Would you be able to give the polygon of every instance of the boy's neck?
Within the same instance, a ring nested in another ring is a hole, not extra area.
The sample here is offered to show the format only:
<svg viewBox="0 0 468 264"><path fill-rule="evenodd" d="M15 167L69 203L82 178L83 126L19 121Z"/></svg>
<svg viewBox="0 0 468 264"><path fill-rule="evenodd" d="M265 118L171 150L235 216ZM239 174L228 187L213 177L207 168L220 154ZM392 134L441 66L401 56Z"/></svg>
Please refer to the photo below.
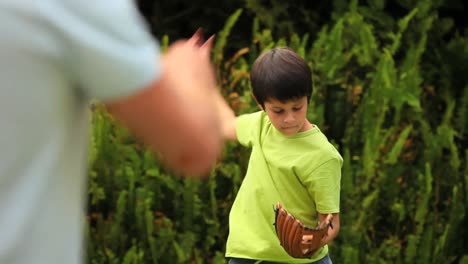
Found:
<svg viewBox="0 0 468 264"><path fill-rule="evenodd" d="M313 129L315 126L306 119L302 130L301 132L307 131Z"/></svg>

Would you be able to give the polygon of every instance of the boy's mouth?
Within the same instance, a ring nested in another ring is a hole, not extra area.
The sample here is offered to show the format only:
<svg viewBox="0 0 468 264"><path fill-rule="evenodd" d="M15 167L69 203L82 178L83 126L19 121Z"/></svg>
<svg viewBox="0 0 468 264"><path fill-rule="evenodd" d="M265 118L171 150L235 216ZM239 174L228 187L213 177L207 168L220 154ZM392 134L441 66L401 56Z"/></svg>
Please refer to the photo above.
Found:
<svg viewBox="0 0 468 264"><path fill-rule="evenodd" d="M291 126L289 127L284 127L281 129L286 130L292 130L297 128L297 126Z"/></svg>

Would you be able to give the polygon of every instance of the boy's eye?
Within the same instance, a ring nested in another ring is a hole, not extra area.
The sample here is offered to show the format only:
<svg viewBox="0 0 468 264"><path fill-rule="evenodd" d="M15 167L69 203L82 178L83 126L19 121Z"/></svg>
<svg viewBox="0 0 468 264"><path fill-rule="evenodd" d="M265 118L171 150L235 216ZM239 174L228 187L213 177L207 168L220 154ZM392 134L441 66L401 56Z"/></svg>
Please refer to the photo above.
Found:
<svg viewBox="0 0 468 264"><path fill-rule="evenodd" d="M284 110L280 109L282 110L273 110L274 113L279 114L283 113Z"/></svg>
<svg viewBox="0 0 468 264"><path fill-rule="evenodd" d="M295 107L294 106L293 111L297 111L301 110L302 107Z"/></svg>

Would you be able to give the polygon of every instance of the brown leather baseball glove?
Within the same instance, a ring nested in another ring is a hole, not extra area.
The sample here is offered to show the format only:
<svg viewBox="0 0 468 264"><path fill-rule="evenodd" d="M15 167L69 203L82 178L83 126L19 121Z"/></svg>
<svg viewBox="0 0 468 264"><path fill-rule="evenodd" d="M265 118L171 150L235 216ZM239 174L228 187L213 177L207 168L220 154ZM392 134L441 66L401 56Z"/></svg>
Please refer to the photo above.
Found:
<svg viewBox="0 0 468 264"><path fill-rule="evenodd" d="M332 224L333 214L328 215L325 222L321 223L315 228L311 228L306 226L299 220L285 210L279 202L278 202L275 209L275 226L276 232L282 246L289 255L295 258L310 258L321 246L321 240L328 235L328 229L333 228Z"/></svg>

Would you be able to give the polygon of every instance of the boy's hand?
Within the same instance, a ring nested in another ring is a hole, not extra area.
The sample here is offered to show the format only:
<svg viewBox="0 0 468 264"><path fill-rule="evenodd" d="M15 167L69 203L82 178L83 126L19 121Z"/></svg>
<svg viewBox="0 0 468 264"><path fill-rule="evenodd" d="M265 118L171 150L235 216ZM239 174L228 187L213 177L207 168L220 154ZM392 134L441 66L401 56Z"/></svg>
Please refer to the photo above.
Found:
<svg viewBox="0 0 468 264"><path fill-rule="evenodd" d="M234 111L230 108L228 104L220 92L217 90L213 92L213 102L215 103L220 120L222 133L224 139L231 140L237 140L235 123L236 125L236 117ZM213 45L215 36L213 35L209 37L207 41L203 41L203 31L200 27L189 40L190 44L200 48L200 53L202 53L202 56L209 57L212 46Z"/></svg>

